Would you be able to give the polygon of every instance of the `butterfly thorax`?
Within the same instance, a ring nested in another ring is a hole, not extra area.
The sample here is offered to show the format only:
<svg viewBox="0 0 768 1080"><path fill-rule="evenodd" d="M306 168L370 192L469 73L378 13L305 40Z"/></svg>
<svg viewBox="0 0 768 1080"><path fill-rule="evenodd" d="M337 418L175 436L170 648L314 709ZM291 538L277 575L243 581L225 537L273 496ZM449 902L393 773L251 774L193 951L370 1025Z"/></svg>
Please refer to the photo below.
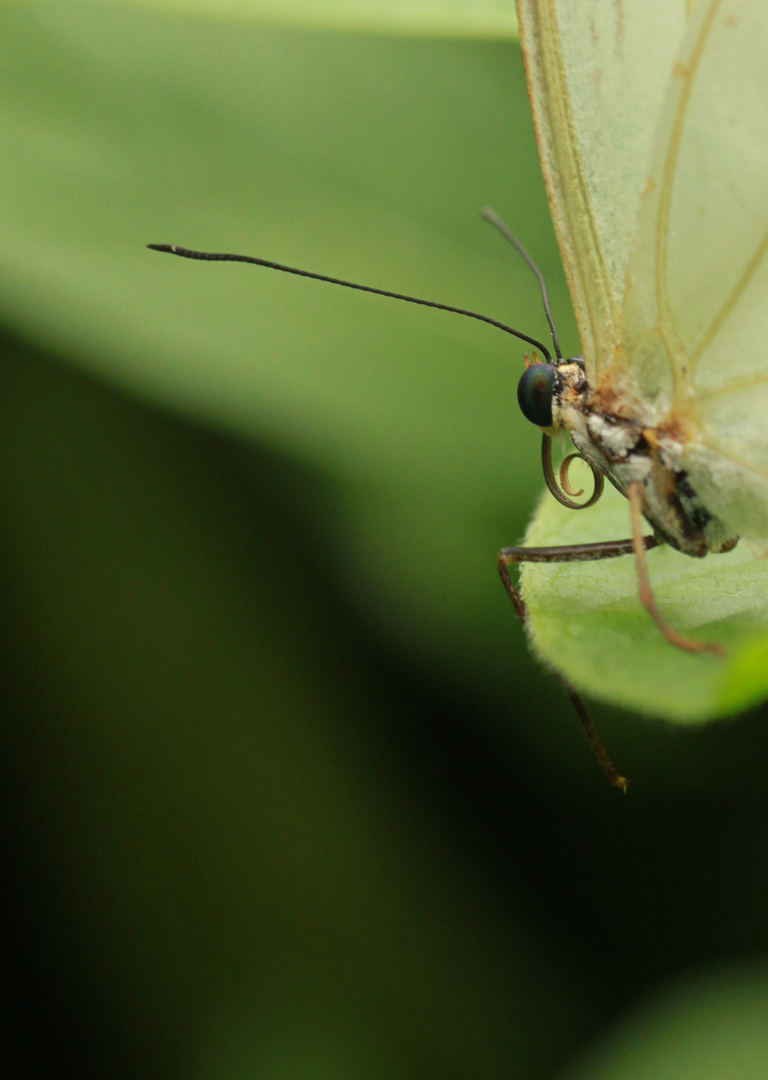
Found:
<svg viewBox="0 0 768 1080"><path fill-rule="evenodd" d="M731 550L739 540L704 504L693 487L684 464L685 432L667 420L639 416L640 409L633 408L630 396L613 393L594 393L588 382L582 358L573 358L557 364L553 392L553 427L568 431L576 448L585 459L607 477L623 494L631 482L642 483L644 491L644 514L656 533L674 548L695 557Z"/></svg>

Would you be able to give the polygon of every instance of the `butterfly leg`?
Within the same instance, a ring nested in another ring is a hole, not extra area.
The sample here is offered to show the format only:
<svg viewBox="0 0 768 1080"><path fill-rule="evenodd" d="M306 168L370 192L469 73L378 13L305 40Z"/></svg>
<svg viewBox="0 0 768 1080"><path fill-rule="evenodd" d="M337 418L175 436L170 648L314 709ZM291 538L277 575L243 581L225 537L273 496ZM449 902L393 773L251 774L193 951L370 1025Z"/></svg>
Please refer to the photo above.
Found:
<svg viewBox="0 0 768 1080"><path fill-rule="evenodd" d="M650 585L647 568L646 556L647 544L643 543L644 538L642 532L644 518L642 513L644 496L642 484L634 482L627 486L626 494L630 505L632 536L632 542L636 565L639 595L641 602L666 639L672 644L686 651L697 653L708 652L724 656L725 650L721 645L698 642L679 633L666 622L658 610Z"/></svg>
<svg viewBox="0 0 768 1080"><path fill-rule="evenodd" d="M529 547L521 546L504 548L499 552L497 566L502 583L524 626L527 622L527 611L523 600L510 575L511 566L524 562L554 563L558 562L591 561L631 554L635 551L633 538L625 540L552 547ZM604 773L612 785L626 791L628 782L614 767L598 735L593 721L580 696L565 677L560 675L561 682L579 718L584 734ZM646 548L657 546L664 541L654 536L640 537L644 552Z"/></svg>

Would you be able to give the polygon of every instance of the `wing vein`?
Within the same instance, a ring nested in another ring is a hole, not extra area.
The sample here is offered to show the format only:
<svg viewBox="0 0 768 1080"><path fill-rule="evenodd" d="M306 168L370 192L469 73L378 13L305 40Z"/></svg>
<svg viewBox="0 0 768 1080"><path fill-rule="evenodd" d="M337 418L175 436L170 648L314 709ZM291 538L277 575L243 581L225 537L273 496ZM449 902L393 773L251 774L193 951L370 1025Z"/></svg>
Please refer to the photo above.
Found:
<svg viewBox="0 0 768 1080"><path fill-rule="evenodd" d="M744 391L768 382L768 371L762 371L736 379L731 379L721 385L699 389L696 393L694 400L699 404L715 398L719 399L725 396Z"/></svg>
<svg viewBox="0 0 768 1080"><path fill-rule="evenodd" d="M735 307L766 254L768 250L768 233L767 231L736 284L719 311L689 356L690 371L694 371L703 354L716 336Z"/></svg>
<svg viewBox="0 0 768 1080"><path fill-rule="evenodd" d="M737 465L742 469L768 481L768 469L758 466L752 461L747 460L735 452L715 438L709 436L705 433L701 439L701 443L713 452Z"/></svg>
<svg viewBox="0 0 768 1080"><path fill-rule="evenodd" d="M673 77L684 77L685 81L677 106L662 172L656 233L656 268L657 308L660 332L666 343L670 358L675 355L679 356L684 352L670 309L667 271L669 223L674 176L682 138L683 128L695 77L705 45L721 0L712 0L693 49L689 63L684 70L675 70ZM678 365L670 363L674 393L678 390L679 374Z"/></svg>

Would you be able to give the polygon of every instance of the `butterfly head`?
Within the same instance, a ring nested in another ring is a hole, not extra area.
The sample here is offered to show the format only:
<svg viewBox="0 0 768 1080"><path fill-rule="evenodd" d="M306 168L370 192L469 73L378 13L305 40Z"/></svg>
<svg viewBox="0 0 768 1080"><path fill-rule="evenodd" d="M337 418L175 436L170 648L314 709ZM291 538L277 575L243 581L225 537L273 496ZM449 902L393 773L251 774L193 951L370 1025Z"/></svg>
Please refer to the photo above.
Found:
<svg viewBox="0 0 768 1080"><path fill-rule="evenodd" d="M571 426L563 415L564 407L583 409L587 387L583 358L575 357L548 362L540 362L534 352L534 362L529 362L526 356L526 368L519 381L517 393L519 406L526 419L544 429L548 429Z"/></svg>
<svg viewBox="0 0 768 1080"><path fill-rule="evenodd" d="M538 362L527 366L518 383L517 393L519 406L524 416L532 423L543 428L551 428L553 424L553 399L556 371L554 364Z"/></svg>

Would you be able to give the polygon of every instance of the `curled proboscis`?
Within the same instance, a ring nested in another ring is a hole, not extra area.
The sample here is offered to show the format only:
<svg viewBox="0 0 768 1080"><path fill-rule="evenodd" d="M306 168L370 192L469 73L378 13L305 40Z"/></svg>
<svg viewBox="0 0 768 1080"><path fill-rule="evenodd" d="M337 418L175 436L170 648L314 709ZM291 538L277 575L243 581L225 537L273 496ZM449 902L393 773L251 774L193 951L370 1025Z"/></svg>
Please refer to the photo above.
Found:
<svg viewBox="0 0 768 1080"><path fill-rule="evenodd" d="M558 502L570 509L584 509L595 504L601 496L604 488L604 478L602 473L579 453L569 454L562 462L559 471L559 483L554 474L552 463L551 448L551 438L544 433L542 443L542 462L545 480L549 490ZM571 487L568 475L571 463L577 459L584 461L589 467L592 473L594 486L593 491L589 499L583 502L575 502L576 498L583 494L583 488L576 492Z"/></svg>

